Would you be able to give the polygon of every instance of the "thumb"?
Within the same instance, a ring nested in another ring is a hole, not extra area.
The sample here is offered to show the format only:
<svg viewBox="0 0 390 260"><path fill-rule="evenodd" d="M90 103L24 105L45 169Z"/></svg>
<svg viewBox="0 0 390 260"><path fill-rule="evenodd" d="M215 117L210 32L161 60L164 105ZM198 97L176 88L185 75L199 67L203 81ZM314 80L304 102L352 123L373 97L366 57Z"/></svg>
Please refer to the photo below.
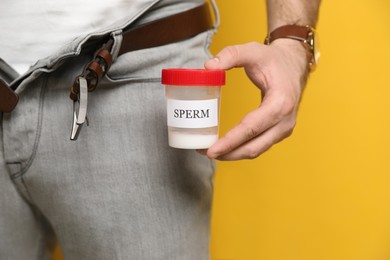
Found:
<svg viewBox="0 0 390 260"><path fill-rule="evenodd" d="M262 50L262 45L258 43L248 43L246 44L230 46L226 47L221 51L213 58L205 62L204 66L207 69L213 70L214 69L222 70L226 70L237 67L245 67L256 61L259 50Z"/></svg>

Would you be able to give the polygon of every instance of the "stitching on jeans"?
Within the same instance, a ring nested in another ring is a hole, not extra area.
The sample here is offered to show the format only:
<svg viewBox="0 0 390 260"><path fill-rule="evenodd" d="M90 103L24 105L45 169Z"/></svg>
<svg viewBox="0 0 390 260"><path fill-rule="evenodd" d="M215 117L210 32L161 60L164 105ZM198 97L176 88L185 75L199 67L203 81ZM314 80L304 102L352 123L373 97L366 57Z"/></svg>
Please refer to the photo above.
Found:
<svg viewBox="0 0 390 260"><path fill-rule="evenodd" d="M113 78L107 73L105 76L105 79L111 83L130 83L149 82L157 82L161 81L161 78L150 78L132 77ZM103 86L100 87L104 87L104 84Z"/></svg>
<svg viewBox="0 0 390 260"><path fill-rule="evenodd" d="M216 29L212 29L208 31L207 32L207 37L204 43L204 50L206 54L209 58L213 57L213 56L210 51L209 48L212 42L214 36L216 32Z"/></svg>
<svg viewBox="0 0 390 260"><path fill-rule="evenodd" d="M31 195L27 187L27 184L26 184L24 179L22 175L20 179L21 180L21 184L22 184L25 190L25 195L27 200L28 199L31 204L35 205L34 200L33 200Z"/></svg>
<svg viewBox="0 0 390 260"><path fill-rule="evenodd" d="M32 163L35 158L36 152L37 152L38 144L40 139L42 123L43 113L43 104L44 102L47 84L47 77L46 75L43 79L42 85L39 102L38 114L37 131L35 136L35 140L33 146L32 152L30 157L26 163L26 165L18 172L11 175L11 178L14 179L21 177L25 174L32 164Z"/></svg>

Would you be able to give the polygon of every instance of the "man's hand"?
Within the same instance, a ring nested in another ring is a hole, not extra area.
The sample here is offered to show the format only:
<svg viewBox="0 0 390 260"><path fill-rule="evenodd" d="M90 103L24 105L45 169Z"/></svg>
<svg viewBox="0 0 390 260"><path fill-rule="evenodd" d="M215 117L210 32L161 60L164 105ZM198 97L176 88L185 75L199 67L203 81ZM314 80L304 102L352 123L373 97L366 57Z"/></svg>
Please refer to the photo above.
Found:
<svg viewBox="0 0 390 260"><path fill-rule="evenodd" d="M291 135L295 125L297 112L300 100L306 81L308 73L308 63L305 49L300 42L289 39L277 39L270 45L264 45L257 43L250 43L228 47L224 49L213 58L205 63L205 69L221 69L226 70L238 67L244 67L248 77L261 91L263 98L260 107L247 114L237 126L232 129L214 145L207 150L201 151L210 158L224 160L254 159L278 142Z"/></svg>

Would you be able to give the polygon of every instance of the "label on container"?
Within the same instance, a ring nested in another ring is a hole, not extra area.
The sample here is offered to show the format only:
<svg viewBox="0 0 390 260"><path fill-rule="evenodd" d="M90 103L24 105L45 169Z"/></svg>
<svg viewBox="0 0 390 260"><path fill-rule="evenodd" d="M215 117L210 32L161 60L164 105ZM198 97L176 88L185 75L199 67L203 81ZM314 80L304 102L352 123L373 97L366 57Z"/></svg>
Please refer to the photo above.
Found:
<svg viewBox="0 0 390 260"><path fill-rule="evenodd" d="M218 125L218 99L200 100L183 100L167 99L167 120L168 126L174 127L187 128L199 128L214 127Z"/></svg>

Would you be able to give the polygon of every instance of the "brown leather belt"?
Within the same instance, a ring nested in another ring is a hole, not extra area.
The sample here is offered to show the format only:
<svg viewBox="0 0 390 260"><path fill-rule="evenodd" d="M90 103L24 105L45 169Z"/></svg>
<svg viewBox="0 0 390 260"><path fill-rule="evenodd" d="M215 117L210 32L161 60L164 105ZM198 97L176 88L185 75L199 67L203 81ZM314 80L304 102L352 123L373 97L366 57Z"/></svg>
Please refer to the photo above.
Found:
<svg viewBox="0 0 390 260"><path fill-rule="evenodd" d="M124 31L122 41L118 55L137 50L160 46L188 39L198 34L206 31L212 28L213 24L209 6L206 3L202 5L186 11L134 27ZM76 78L71 90L70 97L73 101L79 100L79 83L78 78L82 77L86 79L88 84L88 91L90 92L95 90L99 81L108 71L112 63L111 49L114 41L110 39L96 52L94 58L85 68L82 74Z"/></svg>
<svg viewBox="0 0 390 260"><path fill-rule="evenodd" d="M208 4L203 4L201 6L164 18L141 25L126 31L123 34L122 44L118 55L128 52L136 50L160 46L171 43L187 39L207 30L211 29L213 25Z"/></svg>
<svg viewBox="0 0 390 260"><path fill-rule="evenodd" d="M6 82L0 79L0 112L8 113L12 111L15 107L18 102L19 98L17 94L10 88Z"/></svg>
<svg viewBox="0 0 390 260"><path fill-rule="evenodd" d="M210 13L210 8L207 3L183 12L150 22L133 27L128 30L124 30L122 41L118 55L136 50L160 46L188 39L200 33L207 31L213 27L212 17ZM110 38L95 54L94 58L85 68L82 74L76 78L75 82L71 88L71 99L75 101L79 101L79 77L85 78L88 84L88 91L93 91L96 87L100 79L107 73L112 62L112 57L110 52L114 41ZM8 87L6 83L0 80L0 112L11 112L18 102L18 98L15 92Z"/></svg>

